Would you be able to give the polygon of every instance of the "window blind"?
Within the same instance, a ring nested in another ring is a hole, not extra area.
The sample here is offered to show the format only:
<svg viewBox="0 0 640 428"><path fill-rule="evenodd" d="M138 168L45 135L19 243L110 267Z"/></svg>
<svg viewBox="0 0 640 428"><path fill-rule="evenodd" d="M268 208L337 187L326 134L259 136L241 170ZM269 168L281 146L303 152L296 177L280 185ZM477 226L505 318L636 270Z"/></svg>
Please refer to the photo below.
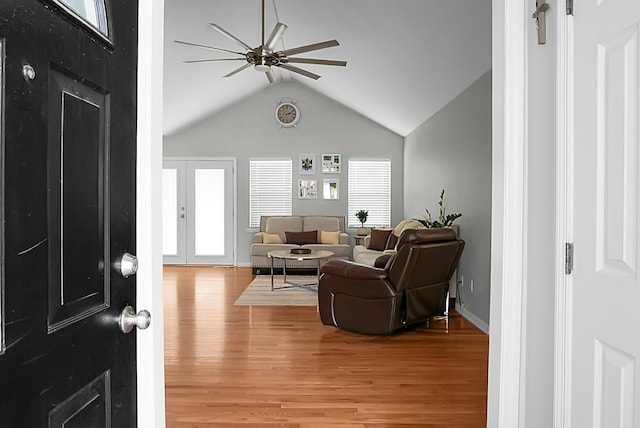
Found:
<svg viewBox="0 0 640 428"><path fill-rule="evenodd" d="M291 159L266 159L262 160L249 160L250 178L249 227L254 228L260 227L260 216L265 215L291 215L292 211L292 163Z"/></svg>
<svg viewBox="0 0 640 428"><path fill-rule="evenodd" d="M391 161L386 159L379 160L349 160L348 165L348 227L361 227L360 223L355 215L356 211L363 210L368 211L368 216L365 227L389 227L391 222Z"/></svg>

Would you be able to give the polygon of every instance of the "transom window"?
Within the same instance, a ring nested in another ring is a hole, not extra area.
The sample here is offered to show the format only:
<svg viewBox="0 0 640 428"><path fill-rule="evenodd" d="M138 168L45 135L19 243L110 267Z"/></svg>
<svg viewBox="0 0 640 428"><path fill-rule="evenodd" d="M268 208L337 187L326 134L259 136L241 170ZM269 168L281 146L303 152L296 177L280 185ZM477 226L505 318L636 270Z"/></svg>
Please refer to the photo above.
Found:
<svg viewBox="0 0 640 428"><path fill-rule="evenodd" d="M51 0L61 6L64 10L87 26L92 30L98 33L108 40L110 37L108 26L106 0Z"/></svg>
<svg viewBox="0 0 640 428"><path fill-rule="evenodd" d="M377 159L375 160L349 160L348 165L348 226L353 228L362 226L355 215L357 211L364 210L369 212L365 227L389 227L391 223L391 161L387 159Z"/></svg>

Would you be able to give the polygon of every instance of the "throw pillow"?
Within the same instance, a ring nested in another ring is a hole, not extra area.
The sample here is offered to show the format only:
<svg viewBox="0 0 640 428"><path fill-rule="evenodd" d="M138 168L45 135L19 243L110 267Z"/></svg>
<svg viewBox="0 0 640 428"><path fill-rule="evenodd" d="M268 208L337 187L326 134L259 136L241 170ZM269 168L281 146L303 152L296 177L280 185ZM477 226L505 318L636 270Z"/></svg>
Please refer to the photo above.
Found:
<svg viewBox="0 0 640 428"><path fill-rule="evenodd" d="M277 234L263 233L262 236L263 244L281 244L283 243L281 238L279 234Z"/></svg>
<svg viewBox="0 0 640 428"><path fill-rule="evenodd" d="M293 232L285 231L286 239L286 244L297 244L301 245L306 244L313 244L317 243L317 230L311 230L313 231L297 232Z"/></svg>
<svg viewBox="0 0 640 428"><path fill-rule="evenodd" d="M393 232L389 235L385 248L385 250L394 249L395 249L398 240L398 236L396 236Z"/></svg>
<svg viewBox="0 0 640 428"><path fill-rule="evenodd" d="M391 229L373 229L371 232L371 237L367 248L375 250L383 251L385 250L387 241L391 233Z"/></svg>
<svg viewBox="0 0 640 428"><path fill-rule="evenodd" d="M340 232L338 231L330 232L332 231L326 231L322 230L321 233L321 238L320 240L322 244L325 244L336 245L340 243Z"/></svg>

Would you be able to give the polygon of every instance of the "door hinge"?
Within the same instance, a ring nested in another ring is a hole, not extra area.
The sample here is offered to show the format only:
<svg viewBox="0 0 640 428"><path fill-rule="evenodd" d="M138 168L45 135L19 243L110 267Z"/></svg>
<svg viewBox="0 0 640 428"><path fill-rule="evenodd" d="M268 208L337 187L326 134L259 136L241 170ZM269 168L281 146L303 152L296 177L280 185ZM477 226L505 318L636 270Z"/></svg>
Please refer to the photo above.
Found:
<svg viewBox="0 0 640 428"><path fill-rule="evenodd" d="M573 15L573 0L566 0L566 15Z"/></svg>
<svg viewBox="0 0 640 428"><path fill-rule="evenodd" d="M574 249L574 244L572 243L565 243L565 274L568 275L572 274L574 265L573 257Z"/></svg>

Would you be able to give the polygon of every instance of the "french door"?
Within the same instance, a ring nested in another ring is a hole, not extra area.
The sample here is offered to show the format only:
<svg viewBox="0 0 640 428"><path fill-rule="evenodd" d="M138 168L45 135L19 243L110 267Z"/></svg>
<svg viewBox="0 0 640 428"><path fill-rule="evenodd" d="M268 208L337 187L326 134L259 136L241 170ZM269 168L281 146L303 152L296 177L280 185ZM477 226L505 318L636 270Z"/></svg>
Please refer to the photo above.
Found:
<svg viewBox="0 0 640 428"><path fill-rule="evenodd" d="M163 167L163 255L165 264L202 264L235 265L235 159L195 160L175 160L165 160Z"/></svg>

